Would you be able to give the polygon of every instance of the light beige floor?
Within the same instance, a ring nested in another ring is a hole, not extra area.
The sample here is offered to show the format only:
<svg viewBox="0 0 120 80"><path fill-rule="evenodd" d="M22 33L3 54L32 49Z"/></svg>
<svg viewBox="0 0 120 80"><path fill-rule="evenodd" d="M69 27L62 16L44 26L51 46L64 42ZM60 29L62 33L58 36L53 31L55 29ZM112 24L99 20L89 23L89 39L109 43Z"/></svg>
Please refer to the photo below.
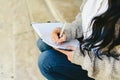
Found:
<svg viewBox="0 0 120 80"><path fill-rule="evenodd" d="M79 7L81 3L81 0L0 0L0 80L45 80L45 79L41 74L37 66L37 60L39 53L39 52L36 46L36 42L38 38L37 34L34 31L31 25L32 22L38 22L57 21L63 21L70 22L74 20L75 16L79 11Z"/></svg>

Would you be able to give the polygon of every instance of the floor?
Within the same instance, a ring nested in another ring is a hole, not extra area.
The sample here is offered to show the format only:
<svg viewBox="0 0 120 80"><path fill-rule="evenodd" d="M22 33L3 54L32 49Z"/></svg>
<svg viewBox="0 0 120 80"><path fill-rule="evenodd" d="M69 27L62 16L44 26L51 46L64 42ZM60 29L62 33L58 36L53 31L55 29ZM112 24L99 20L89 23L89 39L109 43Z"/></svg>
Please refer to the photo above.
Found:
<svg viewBox="0 0 120 80"><path fill-rule="evenodd" d="M41 74L39 71L37 64L37 59L40 53L37 47L36 46L36 42L39 37L38 36L34 31L31 25L32 22L45 22L49 21L54 22L54 21L63 22L72 22L79 11L79 7L82 1L83 0L0 0L0 80L45 80L45 79Z"/></svg>

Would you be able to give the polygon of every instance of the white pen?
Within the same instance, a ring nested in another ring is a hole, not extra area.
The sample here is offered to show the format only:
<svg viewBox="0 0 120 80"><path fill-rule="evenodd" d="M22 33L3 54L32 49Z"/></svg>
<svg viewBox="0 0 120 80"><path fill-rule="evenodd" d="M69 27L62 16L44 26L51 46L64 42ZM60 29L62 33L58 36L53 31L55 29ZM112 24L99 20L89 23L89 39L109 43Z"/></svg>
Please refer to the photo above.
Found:
<svg viewBox="0 0 120 80"><path fill-rule="evenodd" d="M66 23L65 22L60 33L59 38L61 38L63 34L65 27Z"/></svg>

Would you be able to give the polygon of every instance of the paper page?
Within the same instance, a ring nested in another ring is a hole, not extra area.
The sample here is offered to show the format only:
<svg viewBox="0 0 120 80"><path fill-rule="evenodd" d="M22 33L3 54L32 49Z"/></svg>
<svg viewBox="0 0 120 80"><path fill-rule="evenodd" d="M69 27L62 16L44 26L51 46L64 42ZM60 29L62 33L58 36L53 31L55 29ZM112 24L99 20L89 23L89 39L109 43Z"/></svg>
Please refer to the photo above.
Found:
<svg viewBox="0 0 120 80"><path fill-rule="evenodd" d="M57 27L61 27L62 29L63 24L61 23L33 23L32 25L35 30L43 41L49 45L55 48L67 49L69 45L70 46L77 47L79 46L79 41L77 39L66 42L60 45L61 44L57 44L52 41L51 36L51 32Z"/></svg>

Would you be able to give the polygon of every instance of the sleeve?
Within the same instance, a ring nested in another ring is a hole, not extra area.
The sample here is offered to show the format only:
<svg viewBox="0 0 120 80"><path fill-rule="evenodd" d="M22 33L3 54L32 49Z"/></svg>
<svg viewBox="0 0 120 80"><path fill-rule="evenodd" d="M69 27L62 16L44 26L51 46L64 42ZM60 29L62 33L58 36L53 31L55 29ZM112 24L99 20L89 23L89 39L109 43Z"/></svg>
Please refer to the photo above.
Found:
<svg viewBox="0 0 120 80"><path fill-rule="evenodd" d="M80 11L76 17L76 19L71 23L67 23L65 27L65 33L67 37L67 41L71 39L79 38L83 36L82 23L81 10L82 12L83 7L87 0L83 0L82 3L81 8L80 6Z"/></svg>
<svg viewBox="0 0 120 80"><path fill-rule="evenodd" d="M65 30L64 31L67 37L67 41L71 39L79 38L82 37L82 31L83 33L82 28L82 24L81 17L81 13L79 13L76 17L76 19L71 23L66 23Z"/></svg>
<svg viewBox="0 0 120 80"><path fill-rule="evenodd" d="M72 63L79 65L85 70L87 70L88 74L88 76L95 79L96 80L120 80L120 75L119 77L120 73L120 60L117 60L115 58L106 56L107 55L103 55L101 56L102 60L97 57L96 56L93 52L90 52L90 54L85 53L85 56L84 56L78 52L76 50L76 52L73 57ZM103 77L103 73L105 74ZM118 58L120 59L120 57Z"/></svg>

